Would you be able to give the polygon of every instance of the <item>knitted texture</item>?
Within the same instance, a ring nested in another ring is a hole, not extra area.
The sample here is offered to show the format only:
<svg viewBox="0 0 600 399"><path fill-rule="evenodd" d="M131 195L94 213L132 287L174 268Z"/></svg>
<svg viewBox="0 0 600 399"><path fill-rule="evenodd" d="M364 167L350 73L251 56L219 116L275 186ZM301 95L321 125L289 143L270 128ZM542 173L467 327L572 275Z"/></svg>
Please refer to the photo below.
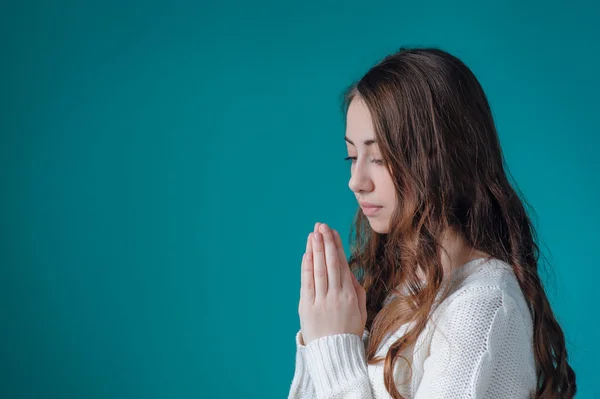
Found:
<svg viewBox="0 0 600 399"><path fill-rule="evenodd" d="M401 357L395 362L393 374L396 387L406 399L529 398L530 392L535 391L537 375L533 349L533 326L529 309L510 265L497 259L486 260L476 259L453 271L449 281L457 284L453 292L435 309L429 322L414 344L401 353L410 363L410 368ZM322 337L302 345L300 330L296 335L296 357L295 370L287 399L311 398L316 399L351 399L391 398L384 385L383 364L367 365L365 356L370 331L365 330L362 337L352 334L339 334ZM410 326L405 324L396 331L388 335L378 348L377 355L384 356L394 342L401 338ZM389 303L393 297L386 298L385 304Z"/></svg>

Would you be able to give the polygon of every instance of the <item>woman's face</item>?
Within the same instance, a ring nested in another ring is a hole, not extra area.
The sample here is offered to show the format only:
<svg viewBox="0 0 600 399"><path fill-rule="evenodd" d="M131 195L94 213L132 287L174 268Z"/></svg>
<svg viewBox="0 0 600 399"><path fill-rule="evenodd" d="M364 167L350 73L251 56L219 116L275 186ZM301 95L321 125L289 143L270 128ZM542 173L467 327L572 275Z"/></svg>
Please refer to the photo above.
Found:
<svg viewBox="0 0 600 399"><path fill-rule="evenodd" d="M389 232L389 223L393 211L396 205L396 193L392 178L386 165L384 165L378 145L376 141L371 115L363 101L359 97L355 97L350 103L346 117L346 141L348 156L352 157L351 176L349 183L350 189L354 192L359 204L367 202L379 206L374 209L368 209L361 205L362 211L368 219L372 229L378 233L385 234Z"/></svg>

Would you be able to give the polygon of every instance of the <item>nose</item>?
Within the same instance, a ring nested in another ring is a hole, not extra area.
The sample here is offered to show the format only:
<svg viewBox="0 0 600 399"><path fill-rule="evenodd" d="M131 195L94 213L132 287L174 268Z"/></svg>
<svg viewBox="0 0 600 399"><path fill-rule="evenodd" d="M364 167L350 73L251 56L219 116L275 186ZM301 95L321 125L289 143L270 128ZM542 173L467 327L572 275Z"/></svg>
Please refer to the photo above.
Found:
<svg viewBox="0 0 600 399"><path fill-rule="evenodd" d="M373 190L373 182L365 168L358 161L354 167L351 178L350 179L348 185L351 190L356 193L360 192L371 191Z"/></svg>

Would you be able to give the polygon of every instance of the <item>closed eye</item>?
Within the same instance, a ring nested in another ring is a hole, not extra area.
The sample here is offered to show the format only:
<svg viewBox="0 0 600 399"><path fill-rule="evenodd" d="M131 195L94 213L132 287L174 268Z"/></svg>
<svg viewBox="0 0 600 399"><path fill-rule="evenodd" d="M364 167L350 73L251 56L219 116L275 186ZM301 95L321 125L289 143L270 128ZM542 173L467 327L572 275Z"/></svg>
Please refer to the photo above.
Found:
<svg viewBox="0 0 600 399"><path fill-rule="evenodd" d="M380 165L384 165L383 164L384 161L381 159L374 159L370 162ZM343 159L346 161L351 160L352 160L352 163L356 162L357 157L347 157Z"/></svg>

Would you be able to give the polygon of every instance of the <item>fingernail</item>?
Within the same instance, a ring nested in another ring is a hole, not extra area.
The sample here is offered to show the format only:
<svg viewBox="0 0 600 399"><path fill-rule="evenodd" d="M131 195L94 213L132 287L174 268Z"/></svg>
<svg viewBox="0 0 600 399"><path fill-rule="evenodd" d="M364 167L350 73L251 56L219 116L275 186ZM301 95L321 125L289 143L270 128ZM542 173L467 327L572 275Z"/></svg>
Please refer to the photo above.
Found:
<svg viewBox="0 0 600 399"><path fill-rule="evenodd" d="M317 243L319 242L321 238L321 234L319 232L315 232L313 236L314 242Z"/></svg>

